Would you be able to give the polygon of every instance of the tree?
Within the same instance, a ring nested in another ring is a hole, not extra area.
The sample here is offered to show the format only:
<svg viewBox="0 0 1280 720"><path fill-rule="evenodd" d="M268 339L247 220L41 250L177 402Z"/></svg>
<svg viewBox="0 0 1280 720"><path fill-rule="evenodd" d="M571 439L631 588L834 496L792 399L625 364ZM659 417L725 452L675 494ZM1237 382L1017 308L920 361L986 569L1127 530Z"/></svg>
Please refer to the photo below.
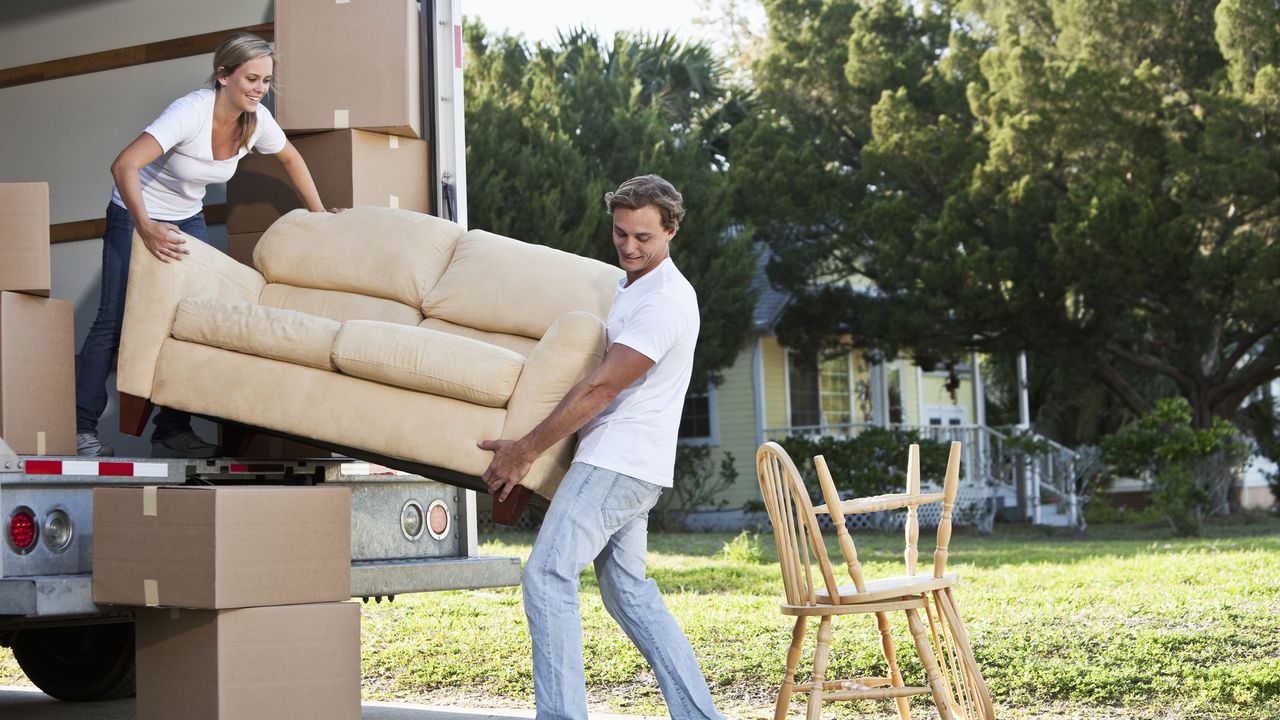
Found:
<svg viewBox="0 0 1280 720"><path fill-rule="evenodd" d="M767 0L771 45L757 73L762 110L738 127L731 176L736 206L778 254L769 276L799 296L782 323L784 342L804 346L830 345L844 334L874 353L912 353L925 364L980 353L1028 352L1048 365L1102 384L1136 416L1148 412L1159 395L1176 393L1188 399L1195 429L1210 428L1214 417L1232 419L1253 391L1280 375L1280 247L1274 242L1280 221L1280 148L1269 124L1280 106L1280 11L1274 0L1225 0L1217 5L1180 0L938 0Z"/></svg>
<svg viewBox="0 0 1280 720"><path fill-rule="evenodd" d="M749 235L730 231L727 167L729 130L745 113L744 97L723 83L723 70L704 45L681 43L671 36L648 37L618 34L608 46L592 32L576 29L562 33L558 43L530 45L508 35L490 35L480 24L468 24L465 35L469 63L465 75L469 214L473 226L615 263L610 221L602 195L633 175L656 173L668 179L683 193L688 213L672 246L672 256L698 292L702 327L695 362L695 388L715 379L717 370L731 364L749 333L754 298L748 287L755 260Z"/></svg>

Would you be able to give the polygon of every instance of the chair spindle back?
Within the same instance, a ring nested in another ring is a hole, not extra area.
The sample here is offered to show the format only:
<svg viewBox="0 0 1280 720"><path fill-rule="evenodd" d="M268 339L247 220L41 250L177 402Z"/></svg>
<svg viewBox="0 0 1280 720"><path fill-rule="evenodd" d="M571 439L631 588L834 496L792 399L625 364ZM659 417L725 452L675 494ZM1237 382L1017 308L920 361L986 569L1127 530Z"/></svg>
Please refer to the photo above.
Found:
<svg viewBox="0 0 1280 720"><path fill-rule="evenodd" d="M784 449L776 443L770 441L760 446L756 459L758 478L761 492L774 533L787 603L794 605L816 605L813 569L815 559L822 579L832 597L838 596L838 588L818 526L811 502L798 470Z"/></svg>

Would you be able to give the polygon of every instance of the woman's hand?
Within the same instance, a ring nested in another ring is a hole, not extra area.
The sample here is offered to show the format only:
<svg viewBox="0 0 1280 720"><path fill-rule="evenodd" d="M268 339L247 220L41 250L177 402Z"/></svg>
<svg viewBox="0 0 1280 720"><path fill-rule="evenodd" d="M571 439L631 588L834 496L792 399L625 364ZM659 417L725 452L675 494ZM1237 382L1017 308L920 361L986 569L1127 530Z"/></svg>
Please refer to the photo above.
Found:
<svg viewBox="0 0 1280 720"><path fill-rule="evenodd" d="M152 221L145 226L139 226L138 231L148 250L159 260L166 263L175 260L181 261L185 255L189 255L189 250L185 246L185 236L177 226L169 223Z"/></svg>

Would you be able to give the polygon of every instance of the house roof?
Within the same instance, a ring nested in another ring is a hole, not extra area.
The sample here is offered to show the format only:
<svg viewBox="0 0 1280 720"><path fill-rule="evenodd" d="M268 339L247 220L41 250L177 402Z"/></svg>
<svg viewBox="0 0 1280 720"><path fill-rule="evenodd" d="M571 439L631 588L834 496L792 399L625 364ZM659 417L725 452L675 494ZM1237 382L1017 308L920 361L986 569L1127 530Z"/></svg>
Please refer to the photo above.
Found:
<svg viewBox="0 0 1280 720"><path fill-rule="evenodd" d="M775 255L764 243L758 243L759 252L751 282L751 288L757 292L757 300L753 313L753 329L757 332L769 332L775 327L782 313L793 298L791 293L775 288L767 277L766 267Z"/></svg>

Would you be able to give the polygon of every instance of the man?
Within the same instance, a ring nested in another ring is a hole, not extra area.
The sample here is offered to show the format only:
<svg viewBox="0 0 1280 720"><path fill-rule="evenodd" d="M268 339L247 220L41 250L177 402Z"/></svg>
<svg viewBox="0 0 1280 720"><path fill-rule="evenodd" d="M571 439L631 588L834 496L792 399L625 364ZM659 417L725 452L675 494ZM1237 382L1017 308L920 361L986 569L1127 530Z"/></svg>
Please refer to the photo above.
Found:
<svg viewBox="0 0 1280 720"><path fill-rule="evenodd" d="M607 322L608 348L600 367L572 388L546 419L519 440L482 440L479 447L494 451L494 458L482 477L495 497L504 500L535 459L558 440L581 429L574 461L552 501L523 574L523 598L532 640L537 718L585 720L587 713L578 594L580 573L593 560L604 605L650 663L673 718L720 718L688 641L665 606L655 583L646 578L647 516L665 487L672 487L678 425L691 374L699 321L696 293L669 258L669 245L684 215L681 194L663 178L649 175L630 179L604 198L613 219L613 240L625 278L620 281Z"/></svg>

